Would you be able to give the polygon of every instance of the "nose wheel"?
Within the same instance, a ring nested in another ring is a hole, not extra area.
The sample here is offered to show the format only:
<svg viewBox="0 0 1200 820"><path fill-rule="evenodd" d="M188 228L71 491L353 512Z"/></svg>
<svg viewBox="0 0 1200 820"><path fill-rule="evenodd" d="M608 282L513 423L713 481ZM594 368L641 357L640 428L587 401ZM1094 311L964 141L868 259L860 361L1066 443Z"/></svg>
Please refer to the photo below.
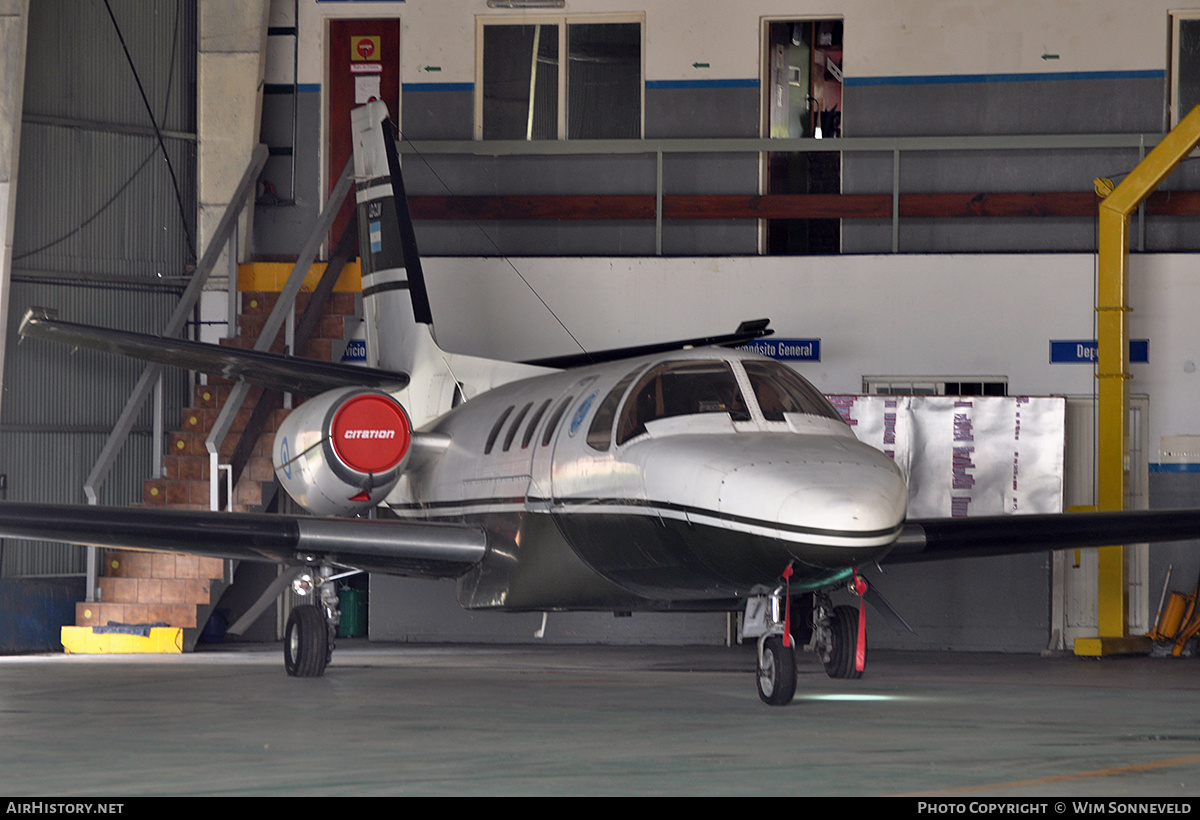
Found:
<svg viewBox="0 0 1200 820"><path fill-rule="evenodd" d="M760 699L768 705L781 706L792 702L796 689L796 667L794 646L784 646L783 636L771 635L760 639L757 675L757 686Z"/></svg>

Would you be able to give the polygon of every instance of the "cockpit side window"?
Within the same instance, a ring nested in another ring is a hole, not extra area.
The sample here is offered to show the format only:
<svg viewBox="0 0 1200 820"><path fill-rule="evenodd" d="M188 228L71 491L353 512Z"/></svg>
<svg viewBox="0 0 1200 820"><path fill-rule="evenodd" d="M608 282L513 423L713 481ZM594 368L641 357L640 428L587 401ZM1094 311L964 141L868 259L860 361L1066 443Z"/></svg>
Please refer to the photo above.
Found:
<svg viewBox="0 0 1200 820"><path fill-rule="evenodd" d="M618 405L628 386L641 370L640 368L629 373L618 382L606 396L597 409L594 418L587 435L587 444L596 450L605 451L609 450L612 431Z"/></svg>
<svg viewBox="0 0 1200 820"><path fill-rule="evenodd" d="M750 413L730 365L723 361L677 361L663 363L650 370L635 386L623 408L617 428L617 443L621 444L646 431L646 423L661 418L702 413L728 413L732 421L749 421Z"/></svg>
<svg viewBox="0 0 1200 820"><path fill-rule="evenodd" d="M743 365L761 411L766 421L784 421L784 413L799 413L841 420L840 414L820 392L796 372L787 366L774 361L744 360Z"/></svg>

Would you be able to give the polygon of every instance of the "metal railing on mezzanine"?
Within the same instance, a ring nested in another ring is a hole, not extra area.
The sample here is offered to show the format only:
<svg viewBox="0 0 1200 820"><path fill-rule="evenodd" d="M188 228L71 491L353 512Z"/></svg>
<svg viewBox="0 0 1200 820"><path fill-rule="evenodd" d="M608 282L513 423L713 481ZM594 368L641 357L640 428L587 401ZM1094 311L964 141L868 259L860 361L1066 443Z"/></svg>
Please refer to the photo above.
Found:
<svg viewBox="0 0 1200 820"><path fill-rule="evenodd" d="M955 195L901 192L901 166L904 155L938 152L1018 152L1136 150L1138 162L1164 135L1153 133L1070 134L920 137L850 137L819 139L724 138L544 141L500 140L416 140L399 143L400 153L411 156L546 157L624 155L653 155L657 164L654 195L627 195L518 197L454 195L444 196L411 196L414 219L465 218L546 218L554 210L560 218L572 209L576 218L638 219L652 217L655 221L655 253L662 255L663 218L704 217L757 219L812 218L818 215L825 218L890 218L892 253L899 253L901 219L905 216L929 216L932 210L949 207ZM697 196L668 194L664 190L664 156L688 154L830 153L891 155L890 194ZM979 213L976 193L958 195L957 207L976 210L956 215L1010 215L1022 208L1043 215L1078 216L1085 212L1094 214L1095 200L1090 192L1057 191L1041 194L991 194L990 211ZM1144 206L1138 213L1137 249L1145 249Z"/></svg>

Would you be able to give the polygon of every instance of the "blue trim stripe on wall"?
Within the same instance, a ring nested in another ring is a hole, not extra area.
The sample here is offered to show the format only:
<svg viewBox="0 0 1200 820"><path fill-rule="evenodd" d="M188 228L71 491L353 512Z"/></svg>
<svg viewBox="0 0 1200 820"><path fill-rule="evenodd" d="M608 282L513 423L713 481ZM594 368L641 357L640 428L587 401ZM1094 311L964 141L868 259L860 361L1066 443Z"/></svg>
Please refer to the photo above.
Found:
<svg viewBox="0 0 1200 820"><path fill-rule="evenodd" d="M647 80L644 85L647 90L687 89L745 88L759 88L759 79L749 78L751 79L703 79L681 80Z"/></svg>
<svg viewBox="0 0 1200 820"><path fill-rule="evenodd" d="M1136 71L1108 71L1013 73L874 77L845 77L844 82L845 87L862 87L908 85L924 85L1045 81L1090 80L1165 79L1165 70L1138 70Z"/></svg>
<svg viewBox="0 0 1200 820"><path fill-rule="evenodd" d="M424 82L422 83L402 83L402 90L406 92L469 92L473 91L475 86L473 82L444 82L440 83L432 82Z"/></svg>
<svg viewBox="0 0 1200 820"><path fill-rule="evenodd" d="M1193 474L1200 473L1200 464L1196 463L1151 463L1148 465L1150 473L1174 473L1178 474L1189 473Z"/></svg>
<svg viewBox="0 0 1200 820"><path fill-rule="evenodd" d="M933 85L950 84L1087 80L1165 79L1166 73L1162 70L1143 70L1139 71L1096 71L1086 72L936 75L875 77L845 77L844 82L845 87L866 87L908 85ZM732 79L647 80L644 87L649 90L711 89L734 88L759 88L759 79L750 78ZM472 92L476 86L473 82L422 82L402 84L405 92ZM291 84L266 84L264 90L268 94L293 93ZM303 82L296 87L300 93L312 93L320 91L320 84Z"/></svg>

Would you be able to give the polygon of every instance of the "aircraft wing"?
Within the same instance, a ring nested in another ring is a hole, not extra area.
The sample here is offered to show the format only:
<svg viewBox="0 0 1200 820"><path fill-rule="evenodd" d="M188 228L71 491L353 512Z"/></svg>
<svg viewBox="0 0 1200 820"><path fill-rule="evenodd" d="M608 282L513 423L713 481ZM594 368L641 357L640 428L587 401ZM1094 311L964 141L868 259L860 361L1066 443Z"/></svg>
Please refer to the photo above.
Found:
<svg viewBox="0 0 1200 820"><path fill-rule="evenodd" d="M619 348L551 357L523 362L532 365L565 369L690 348L715 346L736 347L775 333L768 327L770 319L744 320L733 333Z"/></svg>
<svg viewBox="0 0 1200 820"><path fill-rule="evenodd" d="M352 365L346 365L265 352L78 324L57 319L53 311L43 308L29 308L17 332L23 337L29 336L117 354L160 364L182 367L233 380L242 380L285 392L314 395L340 387L355 386L394 390L404 388L410 379L406 374Z"/></svg>
<svg viewBox="0 0 1200 820"><path fill-rule="evenodd" d="M70 543L107 548L175 552L224 558L262 560L287 564L310 564L312 558L325 559L369 571L426 578L456 578L483 558L488 541L483 529L464 525L434 524L393 520L339 519L263 514L9 502L0 502L0 537Z"/></svg>
<svg viewBox="0 0 1200 820"><path fill-rule="evenodd" d="M895 546L885 559L884 563L909 563L969 557L980 557L1122 544L1187 540L1200 538L1200 509L982 516L978 517L917 520L906 523Z"/></svg>

